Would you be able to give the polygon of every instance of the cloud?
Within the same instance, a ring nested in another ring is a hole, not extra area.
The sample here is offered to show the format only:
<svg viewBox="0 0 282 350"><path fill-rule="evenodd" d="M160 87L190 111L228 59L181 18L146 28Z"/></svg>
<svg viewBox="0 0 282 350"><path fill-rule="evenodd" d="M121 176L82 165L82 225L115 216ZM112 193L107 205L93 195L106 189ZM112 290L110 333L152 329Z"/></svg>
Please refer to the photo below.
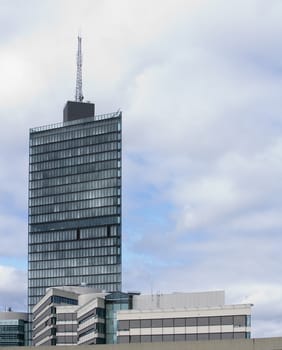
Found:
<svg viewBox="0 0 282 350"><path fill-rule="evenodd" d="M27 311L27 293L26 295L27 287L27 276L26 271L16 269L11 266L0 266L0 289L1 307L3 312L6 306L7 307L11 306L14 311Z"/></svg>
<svg viewBox="0 0 282 350"><path fill-rule="evenodd" d="M83 86L85 98L95 100L98 113L110 112L120 107L123 111L123 226L124 288L157 291L226 289L232 302L254 302L254 335L279 335L281 314L279 277L281 273L280 245L281 219L282 126L281 119L281 18L282 6L279 1L197 1L113 1L67 1L37 2L2 1L0 14L2 26L0 69L2 77L0 115L1 120L0 157L0 220L1 256L23 258L27 237L28 131L30 127L61 121L64 102L73 98L75 85L76 34L81 26L83 39ZM25 290L25 284L22 272L2 265L3 284L0 297L7 303L16 303L16 298L8 299L13 290ZM24 300L20 292L18 300Z"/></svg>
<svg viewBox="0 0 282 350"><path fill-rule="evenodd" d="M12 216L7 214L3 215L3 213L0 217L0 235L1 239L0 252L1 257L27 257L27 227L26 218L23 219L19 216L14 215ZM14 243L17 242L17 244Z"/></svg>

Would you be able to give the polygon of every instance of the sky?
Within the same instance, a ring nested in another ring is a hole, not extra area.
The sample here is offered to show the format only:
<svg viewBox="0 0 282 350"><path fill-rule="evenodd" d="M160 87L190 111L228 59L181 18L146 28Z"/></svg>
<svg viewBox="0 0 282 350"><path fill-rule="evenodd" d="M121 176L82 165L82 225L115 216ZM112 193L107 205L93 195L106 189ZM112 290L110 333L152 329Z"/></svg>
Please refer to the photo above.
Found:
<svg viewBox="0 0 282 350"><path fill-rule="evenodd" d="M0 312L10 305L15 310L26 310L27 254L28 138L29 128L63 121L62 113L65 102L74 99L75 89L77 34L82 34L83 60L83 92L86 100L95 102L97 114L113 112L120 108L123 112L123 290L146 293L187 292L214 290L225 290L227 303L252 303L252 337L282 336L282 115L282 0L118 0L25 0L0 0L0 246Z"/></svg>

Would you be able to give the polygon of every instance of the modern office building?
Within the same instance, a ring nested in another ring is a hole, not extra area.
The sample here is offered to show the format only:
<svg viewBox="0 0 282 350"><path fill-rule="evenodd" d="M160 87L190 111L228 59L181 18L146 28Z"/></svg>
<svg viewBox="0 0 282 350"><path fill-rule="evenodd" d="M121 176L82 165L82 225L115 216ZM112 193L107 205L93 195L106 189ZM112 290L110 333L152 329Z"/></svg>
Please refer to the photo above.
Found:
<svg viewBox="0 0 282 350"><path fill-rule="evenodd" d="M79 345L84 344L113 344L117 342L117 311L130 308L132 304L133 293L112 292L112 293L99 292L92 288L84 287L66 287L59 288L49 288L43 298L37 303L33 309L33 343L35 346L44 345L70 345L75 344Z"/></svg>
<svg viewBox="0 0 282 350"><path fill-rule="evenodd" d="M47 287L71 285L76 286L85 285L109 292L121 290L121 112L95 116L93 103L73 102L68 101L64 110L64 122L30 129L29 184L29 227L28 250L28 304L30 314L33 306L45 295Z"/></svg>
<svg viewBox="0 0 282 350"><path fill-rule="evenodd" d="M190 293L178 293L153 295L139 295L133 297L132 309L119 311L117 315L118 328L117 337L118 343L172 342L210 340L239 339L250 338L251 330L251 304L226 305L224 291L216 291L214 292Z"/></svg>
<svg viewBox="0 0 282 350"><path fill-rule="evenodd" d="M22 346L27 345L27 335L28 315L27 313L9 311L5 312L0 312L0 346Z"/></svg>
<svg viewBox="0 0 282 350"><path fill-rule="evenodd" d="M194 341L207 340L243 339L250 338L251 326L251 305L225 305L224 292L178 293L160 295L140 295L136 293L124 293L120 292L106 293L100 293L90 288L76 287L65 287L61 288L50 288L45 295L33 309L33 345L67 345L133 343Z"/></svg>

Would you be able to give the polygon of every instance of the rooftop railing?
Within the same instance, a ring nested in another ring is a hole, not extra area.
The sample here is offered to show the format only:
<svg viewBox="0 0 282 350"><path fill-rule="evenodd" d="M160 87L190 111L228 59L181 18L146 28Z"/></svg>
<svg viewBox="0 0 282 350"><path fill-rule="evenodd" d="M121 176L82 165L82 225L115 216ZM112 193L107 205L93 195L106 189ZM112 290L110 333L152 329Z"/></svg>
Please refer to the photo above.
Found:
<svg viewBox="0 0 282 350"><path fill-rule="evenodd" d="M97 115L90 117L77 119L72 121L56 123L42 126L38 127L30 128L30 133L35 132L37 132L49 130L66 126L70 126L79 124L87 122L97 121L109 119L118 117L122 114L120 110L117 111L112 113Z"/></svg>

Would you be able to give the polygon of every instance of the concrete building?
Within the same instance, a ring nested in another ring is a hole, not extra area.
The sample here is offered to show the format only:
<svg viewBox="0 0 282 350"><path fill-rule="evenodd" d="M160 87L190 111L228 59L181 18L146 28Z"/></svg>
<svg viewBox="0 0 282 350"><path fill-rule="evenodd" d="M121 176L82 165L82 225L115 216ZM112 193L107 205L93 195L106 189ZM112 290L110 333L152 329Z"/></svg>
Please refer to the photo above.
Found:
<svg viewBox="0 0 282 350"><path fill-rule="evenodd" d="M22 346L27 345L27 333L28 315L27 313L19 312L8 311L6 312L0 312L0 346Z"/></svg>
<svg viewBox="0 0 282 350"><path fill-rule="evenodd" d="M64 122L30 129L29 184L29 228L28 251L28 304L30 314L32 309L44 295L47 287L70 285L75 286L86 285L110 292L121 290L121 112L102 115L94 115L94 104L68 101L64 110Z"/></svg>
<svg viewBox="0 0 282 350"><path fill-rule="evenodd" d="M119 292L107 293L97 292L91 288L79 287L66 287L62 288L50 288L45 295L33 309L33 345L47 345L96 344L162 342L249 338L251 330L250 318L251 314L251 305L225 305L224 291L196 293L176 293L160 295L140 295L136 293L123 293Z"/></svg>
<svg viewBox="0 0 282 350"><path fill-rule="evenodd" d="M82 287L69 287L53 288L48 289L46 294L33 309L33 344L37 346L40 345L103 344L108 343L117 343L117 311L131 307L133 294L129 293L113 292L112 293L100 292L92 288Z"/></svg>
<svg viewBox="0 0 282 350"><path fill-rule="evenodd" d="M118 326L117 338L119 343L169 342L180 341L207 340L229 339L250 338L251 330L251 304L229 305L225 305L224 292L218 292L188 293L177 293L152 296L150 295L140 295L133 298L133 306L131 310L125 310L118 312L117 316Z"/></svg>

